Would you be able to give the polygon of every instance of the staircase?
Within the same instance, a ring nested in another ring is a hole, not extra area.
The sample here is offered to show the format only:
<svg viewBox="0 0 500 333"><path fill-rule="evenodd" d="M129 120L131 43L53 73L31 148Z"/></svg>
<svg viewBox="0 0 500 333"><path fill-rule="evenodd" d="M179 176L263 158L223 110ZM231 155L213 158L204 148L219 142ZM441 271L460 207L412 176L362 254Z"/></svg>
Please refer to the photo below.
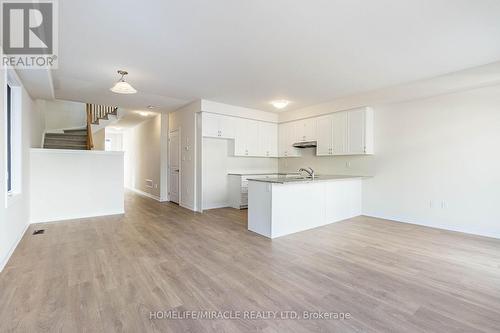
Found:
<svg viewBox="0 0 500 333"><path fill-rule="evenodd" d="M88 133L86 127L81 129L63 130L62 133L45 133L44 143L43 148L48 149L62 149L83 150L87 150L87 143Z"/></svg>
<svg viewBox="0 0 500 333"><path fill-rule="evenodd" d="M92 133L102 129L118 119L118 108L116 107L92 104L86 103L86 109L87 123L86 127L71 129L56 130L44 133L43 148L50 149L90 150L94 147Z"/></svg>

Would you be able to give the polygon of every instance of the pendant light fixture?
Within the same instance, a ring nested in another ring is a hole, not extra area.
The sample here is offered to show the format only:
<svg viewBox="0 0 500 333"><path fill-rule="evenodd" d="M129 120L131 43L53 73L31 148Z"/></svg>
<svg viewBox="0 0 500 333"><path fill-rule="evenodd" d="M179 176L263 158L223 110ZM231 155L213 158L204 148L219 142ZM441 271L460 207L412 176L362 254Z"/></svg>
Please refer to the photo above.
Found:
<svg viewBox="0 0 500 333"><path fill-rule="evenodd" d="M125 75L128 75L128 72L123 70L117 70L118 74L122 76L119 80L110 90L115 93L124 94L133 94L137 93L137 90L135 89L128 83L124 80Z"/></svg>

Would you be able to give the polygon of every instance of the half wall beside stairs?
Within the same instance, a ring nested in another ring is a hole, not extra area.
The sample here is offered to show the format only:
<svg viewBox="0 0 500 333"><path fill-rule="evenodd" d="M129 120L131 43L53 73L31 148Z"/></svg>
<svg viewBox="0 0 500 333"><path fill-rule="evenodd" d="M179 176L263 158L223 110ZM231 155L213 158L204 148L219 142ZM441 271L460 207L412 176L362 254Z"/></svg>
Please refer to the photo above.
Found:
<svg viewBox="0 0 500 333"><path fill-rule="evenodd" d="M123 152L116 152L76 150L38 149L30 149L30 169L31 175L30 190L31 223L54 221L115 214L120 214L124 212L124 171Z"/></svg>

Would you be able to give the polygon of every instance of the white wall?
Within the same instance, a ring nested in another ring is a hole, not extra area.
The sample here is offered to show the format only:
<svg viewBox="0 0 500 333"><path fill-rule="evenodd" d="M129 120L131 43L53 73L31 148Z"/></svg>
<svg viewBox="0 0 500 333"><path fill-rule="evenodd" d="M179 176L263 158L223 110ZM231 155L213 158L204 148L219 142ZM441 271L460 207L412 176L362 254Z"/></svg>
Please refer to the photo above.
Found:
<svg viewBox="0 0 500 333"><path fill-rule="evenodd" d="M60 100L55 100L51 101L38 99L36 100L37 108L43 116L45 130L82 127L86 126L86 118L85 103Z"/></svg>
<svg viewBox="0 0 500 333"><path fill-rule="evenodd" d="M363 183L363 212L367 215L458 231L500 238L500 211L498 207L500 195L500 157L499 153L500 133L500 86L493 86L401 103L372 105L375 111L375 156L313 157L313 150L305 151L305 157L280 159L279 168L281 172L293 171L302 166L311 166L322 174L352 174L375 175ZM326 104L325 109L315 108L315 112L326 112L331 109ZM294 114L303 116L308 114L299 110Z"/></svg>
<svg viewBox="0 0 500 333"><path fill-rule="evenodd" d="M278 158L262 158L240 157L231 156L229 140L218 139L214 138L203 138L202 154L203 156L203 173L202 177L203 183L203 209L209 209L229 206L228 197L228 173L276 173L278 170Z"/></svg>
<svg viewBox="0 0 500 333"><path fill-rule="evenodd" d="M93 150L104 151L105 149L105 127L94 132L92 132Z"/></svg>
<svg viewBox="0 0 500 333"><path fill-rule="evenodd" d="M22 89L21 106L22 111L21 118L22 123L21 150L21 192L8 200L6 193L6 145L5 141L6 137L6 118L5 114L6 106L5 90L6 78L6 70L0 70L0 152L0 189L0 271L3 269L18 242L22 237L29 223L29 217L30 181L29 174L30 156L29 151L32 139L31 137L32 133L37 133L37 128L41 128L40 119L35 108L35 104L24 88Z"/></svg>
<svg viewBox="0 0 500 333"><path fill-rule="evenodd" d="M158 115L126 131L123 138L123 149L125 152L126 186L131 189L150 196L160 201L161 157L161 115ZM153 182L152 187L148 186L145 180L150 180Z"/></svg>
<svg viewBox="0 0 500 333"><path fill-rule="evenodd" d="M31 149L31 188L30 219L31 223L55 221L105 215L120 214L124 212L123 152L86 151L70 150Z"/></svg>

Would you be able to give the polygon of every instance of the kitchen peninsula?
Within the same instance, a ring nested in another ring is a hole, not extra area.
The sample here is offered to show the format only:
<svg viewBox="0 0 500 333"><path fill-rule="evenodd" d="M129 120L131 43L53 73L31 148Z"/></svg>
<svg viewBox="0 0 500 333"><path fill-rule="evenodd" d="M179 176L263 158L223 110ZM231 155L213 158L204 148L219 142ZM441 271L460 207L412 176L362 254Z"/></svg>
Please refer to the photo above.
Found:
<svg viewBox="0 0 500 333"><path fill-rule="evenodd" d="M362 176L330 175L332 176L302 177L292 177L280 176L268 178L248 178L248 229L269 238L274 238L309 229L361 215Z"/></svg>

